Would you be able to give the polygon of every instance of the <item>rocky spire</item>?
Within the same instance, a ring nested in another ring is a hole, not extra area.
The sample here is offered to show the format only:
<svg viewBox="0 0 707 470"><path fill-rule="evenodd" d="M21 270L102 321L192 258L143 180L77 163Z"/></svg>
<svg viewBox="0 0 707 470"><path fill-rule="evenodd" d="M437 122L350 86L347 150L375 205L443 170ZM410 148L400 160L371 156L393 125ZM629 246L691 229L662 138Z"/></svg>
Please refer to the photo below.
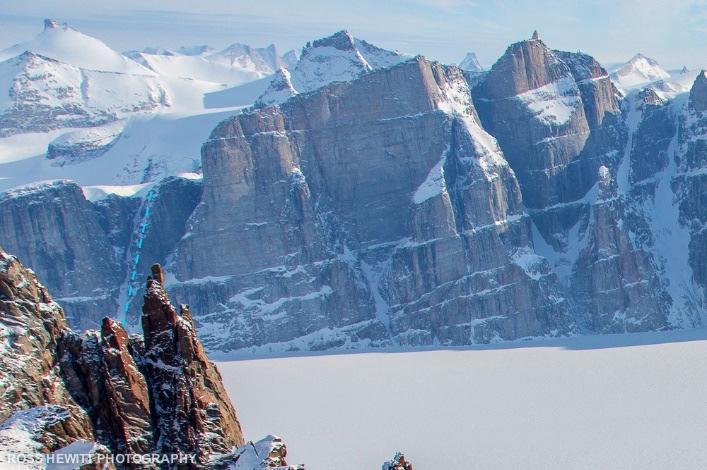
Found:
<svg viewBox="0 0 707 470"><path fill-rule="evenodd" d="M539 35L537 30L534 30L534 31L532 35L532 40L539 40Z"/></svg>
<svg viewBox="0 0 707 470"><path fill-rule="evenodd" d="M60 26L58 21L54 19L45 19L44 22L44 28L45 30L50 29L55 29L60 27L58 26Z"/></svg>
<svg viewBox="0 0 707 470"><path fill-rule="evenodd" d="M81 336L67 328L63 310L51 298L32 272L0 248L0 426L0 452L12 452L12 440L3 439L3 433L29 432L32 447L38 452L52 452L79 440L98 443L91 452L122 454L169 454L195 455L196 461L183 468L215 468L212 461L228 466L246 453L253 454L245 460L254 464L242 470L259 470L272 467L293 469L301 467L286 467L286 447L280 438L269 436L255 444L245 444L240 424L217 369L208 359L196 335L193 321L187 306L181 306L179 315L171 304L163 288L164 274L160 264L153 265L144 297L143 318L144 338L138 335L129 336L119 323L109 318L104 318L98 331L92 329Z"/></svg>
<svg viewBox="0 0 707 470"><path fill-rule="evenodd" d="M154 408L160 412L153 419L159 438L157 451L164 453L197 453L203 464L211 454L225 453L244 443L241 427L224 387L219 373L209 360L196 336L193 323L186 307L182 309L182 316L178 315L163 288L164 276L160 265L152 265L152 276L148 279L145 293L142 319L145 341L145 350L142 362L151 392Z"/></svg>
<svg viewBox="0 0 707 470"><path fill-rule="evenodd" d="M701 112L707 110L707 77L705 74L705 70L702 70L696 78L690 91L690 106L695 110Z"/></svg>

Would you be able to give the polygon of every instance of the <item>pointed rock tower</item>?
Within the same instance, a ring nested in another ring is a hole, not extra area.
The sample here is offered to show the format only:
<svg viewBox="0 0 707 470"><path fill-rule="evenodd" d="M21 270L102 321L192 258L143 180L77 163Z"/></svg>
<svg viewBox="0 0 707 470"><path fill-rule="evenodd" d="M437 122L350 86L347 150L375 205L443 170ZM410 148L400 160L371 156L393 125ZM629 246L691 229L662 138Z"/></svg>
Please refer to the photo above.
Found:
<svg viewBox="0 0 707 470"><path fill-rule="evenodd" d="M89 454L123 455L148 454L188 456L188 462L168 467L183 470L232 468L232 463L242 470L260 470L266 468L297 470L304 467L286 465L286 445L277 436L269 436L256 443L245 443L241 427L217 369L208 359L196 335L192 319L186 305L177 313L163 289L164 275L160 265L153 265L145 293L142 319L144 335L129 335L118 322L104 317L100 329L80 334L68 329L63 310L52 299L33 273L0 248L0 351L0 454L17 452L17 441L12 436L22 433L27 434L27 444L33 452L50 453L80 441L95 443ZM101 469L116 470L110 461ZM144 469L168 468L147 464ZM119 468L139 468L130 464ZM86 470L97 468L82 466Z"/></svg>
<svg viewBox="0 0 707 470"><path fill-rule="evenodd" d="M705 74L705 70L702 70L696 78L690 91L690 100L689 98L690 106L695 110L701 112L707 110L707 77Z"/></svg>

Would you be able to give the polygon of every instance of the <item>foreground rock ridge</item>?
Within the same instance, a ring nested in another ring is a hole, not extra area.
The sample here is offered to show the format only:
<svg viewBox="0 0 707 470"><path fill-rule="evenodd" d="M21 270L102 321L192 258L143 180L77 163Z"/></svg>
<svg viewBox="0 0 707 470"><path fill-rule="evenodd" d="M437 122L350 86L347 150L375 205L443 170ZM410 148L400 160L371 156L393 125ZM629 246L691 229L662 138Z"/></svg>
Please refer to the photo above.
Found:
<svg viewBox="0 0 707 470"><path fill-rule="evenodd" d="M196 335L189 309L182 305L179 314L171 304L162 286L164 279L161 267L155 264L147 284L142 317L144 336L127 334L121 324L104 317L100 329L80 334L68 329L63 311L38 281L32 271L22 266L17 259L0 249L0 397L0 451L49 453L64 449L65 453L78 443L89 443L79 453L193 455L193 461L170 465L146 465L118 462L117 468L232 468L236 469L287 468L285 445L280 439L272 435L256 443L245 443L241 427L217 369L208 359Z"/></svg>
<svg viewBox="0 0 707 470"><path fill-rule="evenodd" d="M666 83L625 93L617 89L607 71L589 54L551 49L538 35L511 45L488 71L466 70L380 49L343 31L307 45L297 65L280 69L257 106L221 123L202 147L203 181L171 178L153 186L156 198L137 273L147 273L150 259L165 264L164 286L175 301L191 305L197 332L208 352L227 354L268 354L295 351L431 345L464 345L580 333L618 333L704 326L707 281L706 168L707 77L699 72L690 92L668 96ZM61 180L8 192L0 196L0 240L42 275L69 313L69 322L78 329L99 328L103 312L117 312L124 297L144 197L87 199L78 185ZM133 300L126 317L132 328L138 328L141 304Z"/></svg>

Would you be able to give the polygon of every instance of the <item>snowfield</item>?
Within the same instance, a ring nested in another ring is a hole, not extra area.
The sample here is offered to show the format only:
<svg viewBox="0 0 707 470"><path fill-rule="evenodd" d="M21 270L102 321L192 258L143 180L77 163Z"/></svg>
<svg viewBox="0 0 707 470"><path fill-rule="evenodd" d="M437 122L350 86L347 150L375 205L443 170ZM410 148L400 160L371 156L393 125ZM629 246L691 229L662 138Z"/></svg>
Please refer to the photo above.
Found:
<svg viewBox="0 0 707 470"><path fill-rule="evenodd" d="M532 470L619 469L707 469L707 330L547 340L478 349L411 352L382 352L221 362L217 363L249 439L275 432L287 441L289 463L306 463L309 470L375 470L398 449L404 452L417 470L518 469Z"/></svg>

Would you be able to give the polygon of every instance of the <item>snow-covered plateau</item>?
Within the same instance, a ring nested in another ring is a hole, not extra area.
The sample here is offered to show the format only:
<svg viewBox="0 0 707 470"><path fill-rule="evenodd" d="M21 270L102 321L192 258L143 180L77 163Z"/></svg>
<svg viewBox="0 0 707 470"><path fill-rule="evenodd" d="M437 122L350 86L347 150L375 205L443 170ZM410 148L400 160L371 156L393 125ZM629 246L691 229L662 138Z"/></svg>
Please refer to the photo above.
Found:
<svg viewBox="0 0 707 470"><path fill-rule="evenodd" d="M705 391L707 387L707 330L687 332L649 333L523 342L508 348L451 349L434 351L369 353L218 362L227 389L248 432L258 436L276 430L287 441L291 462L307 461L307 470L350 470L375 469L397 449L403 451L416 470L476 469L493 470L698 469L707 467Z"/></svg>

